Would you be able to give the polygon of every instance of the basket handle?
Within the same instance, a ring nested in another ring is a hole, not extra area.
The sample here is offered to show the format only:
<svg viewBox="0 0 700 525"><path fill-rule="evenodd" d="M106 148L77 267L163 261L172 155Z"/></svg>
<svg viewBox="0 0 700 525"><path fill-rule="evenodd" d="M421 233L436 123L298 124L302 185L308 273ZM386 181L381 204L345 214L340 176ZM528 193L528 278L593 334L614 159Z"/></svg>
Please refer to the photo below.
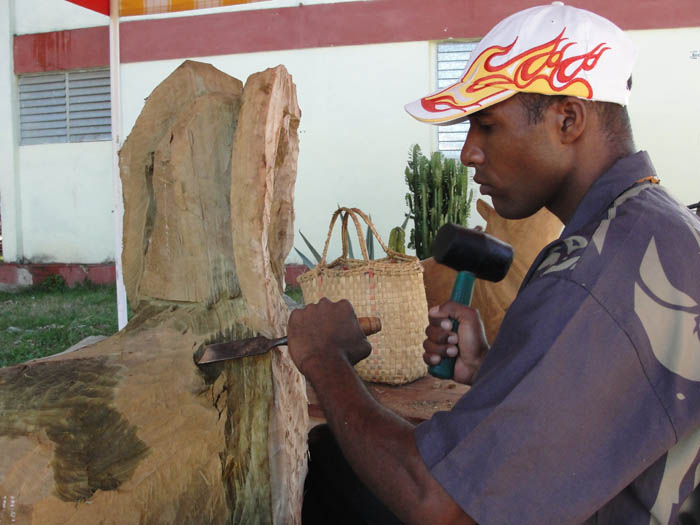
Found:
<svg viewBox="0 0 700 525"><path fill-rule="evenodd" d="M330 222L329 229L321 260L319 264L321 266L326 265L327 254L334 226L338 217L341 216L342 253L342 257L346 258L348 254L348 249L347 240L348 218L351 217L355 226L364 261L369 263L369 258L366 243L366 239L362 232L362 227L360 222L358 216L367 224L382 248L388 256L397 256L401 258L406 257L402 254L389 250L379 235L376 229L367 215L357 208L353 208L341 207L336 210L333 215Z"/></svg>

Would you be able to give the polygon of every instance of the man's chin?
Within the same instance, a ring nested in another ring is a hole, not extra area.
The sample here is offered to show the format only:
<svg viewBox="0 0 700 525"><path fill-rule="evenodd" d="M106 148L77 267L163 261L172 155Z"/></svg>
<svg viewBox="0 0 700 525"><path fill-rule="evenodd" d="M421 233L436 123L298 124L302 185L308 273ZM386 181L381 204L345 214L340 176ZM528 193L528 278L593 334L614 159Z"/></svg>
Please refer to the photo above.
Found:
<svg viewBox="0 0 700 525"><path fill-rule="evenodd" d="M498 214L500 216L505 219L512 220L518 220L527 218L538 212L542 208L532 209L522 209L508 205L492 198L492 203L493 207Z"/></svg>

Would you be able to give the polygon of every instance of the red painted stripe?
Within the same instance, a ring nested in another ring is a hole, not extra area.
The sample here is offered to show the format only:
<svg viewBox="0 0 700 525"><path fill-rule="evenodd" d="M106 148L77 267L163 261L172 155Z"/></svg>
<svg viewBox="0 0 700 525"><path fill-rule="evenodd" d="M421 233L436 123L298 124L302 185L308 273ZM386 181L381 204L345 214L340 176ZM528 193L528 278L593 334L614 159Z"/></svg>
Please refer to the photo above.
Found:
<svg viewBox="0 0 700 525"><path fill-rule="evenodd" d="M482 36L498 21L516 11L542 2L538 0L432 0L372 0L366 1L235 12L185 17L124 22L121 26L121 56L124 63L154 60L304 48L477 37ZM88 29L15 37L15 71L19 73L106 65L108 61L108 37L106 28ZM697 0L676 0L670 4L667 0L625 1L591 0L575 3L611 19L624 29L644 29L700 26L700 11L697 7Z"/></svg>
<svg viewBox="0 0 700 525"><path fill-rule="evenodd" d="M94 28L17 36L14 39L14 67L16 74L31 73L46 71L63 70L108 66L109 62L109 32L107 27L98 27Z"/></svg>
<svg viewBox="0 0 700 525"><path fill-rule="evenodd" d="M115 282L116 274L114 264L93 264L59 263L36 264L0 263L0 288L4 285L11 287L18 286L35 285L39 284L49 276L56 275L63 277L69 287L88 281L94 284L109 284ZM18 283L21 270L28 272L31 276L31 283Z"/></svg>

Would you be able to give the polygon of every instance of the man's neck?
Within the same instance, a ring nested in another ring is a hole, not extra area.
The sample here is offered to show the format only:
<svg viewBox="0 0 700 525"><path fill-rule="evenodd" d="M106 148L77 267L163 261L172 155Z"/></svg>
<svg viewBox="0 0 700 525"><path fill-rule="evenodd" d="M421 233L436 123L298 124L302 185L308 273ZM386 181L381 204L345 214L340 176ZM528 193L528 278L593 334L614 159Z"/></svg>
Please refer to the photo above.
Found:
<svg viewBox="0 0 700 525"><path fill-rule="evenodd" d="M579 149L580 153L577 157L573 170L567 178L567 187L562 200L547 207L555 215L566 225L570 220L579 204L592 185L602 176L618 161L635 153L634 141L630 140L613 147L599 139L605 135L598 135L593 137L594 141L590 144L585 144Z"/></svg>

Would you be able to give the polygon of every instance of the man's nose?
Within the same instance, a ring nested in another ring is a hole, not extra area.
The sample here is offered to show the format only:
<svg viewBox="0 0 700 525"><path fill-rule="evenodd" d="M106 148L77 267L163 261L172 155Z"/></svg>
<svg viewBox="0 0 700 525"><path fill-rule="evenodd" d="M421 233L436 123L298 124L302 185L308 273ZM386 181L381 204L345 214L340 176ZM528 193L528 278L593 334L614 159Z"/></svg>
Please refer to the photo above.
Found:
<svg viewBox="0 0 700 525"><path fill-rule="evenodd" d="M466 166L471 167L475 167L483 164L485 157L482 150L475 142L472 133L468 133L465 142L461 151L460 160Z"/></svg>

